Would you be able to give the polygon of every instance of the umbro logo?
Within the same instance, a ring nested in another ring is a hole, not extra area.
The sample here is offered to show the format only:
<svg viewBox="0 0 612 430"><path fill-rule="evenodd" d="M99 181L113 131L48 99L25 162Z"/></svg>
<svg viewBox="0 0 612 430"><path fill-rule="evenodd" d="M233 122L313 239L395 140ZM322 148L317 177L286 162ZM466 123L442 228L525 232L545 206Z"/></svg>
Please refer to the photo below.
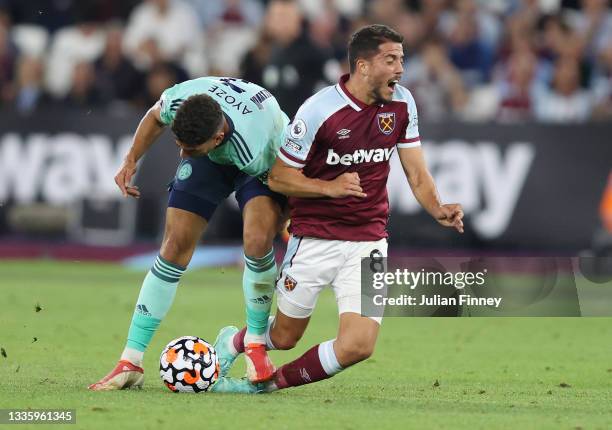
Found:
<svg viewBox="0 0 612 430"><path fill-rule="evenodd" d="M310 382L311 382L311 378L306 369L307 368L300 368L300 375L303 380L303 381Z"/></svg>
<svg viewBox="0 0 612 430"><path fill-rule="evenodd" d="M338 131L337 132L338 138L341 139L345 139L350 138L350 134L351 130L347 129L342 129Z"/></svg>

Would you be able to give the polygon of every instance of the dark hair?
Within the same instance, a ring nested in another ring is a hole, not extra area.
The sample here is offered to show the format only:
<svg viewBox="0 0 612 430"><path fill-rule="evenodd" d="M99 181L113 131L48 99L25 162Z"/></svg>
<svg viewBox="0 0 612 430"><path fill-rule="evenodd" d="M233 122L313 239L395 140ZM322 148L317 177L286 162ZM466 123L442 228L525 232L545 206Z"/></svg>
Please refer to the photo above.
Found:
<svg viewBox="0 0 612 430"><path fill-rule="evenodd" d="M204 94L199 94L188 97L181 105L176 112L171 128L177 139L182 143L188 146L197 146L209 140L221 127L223 116L221 108L219 104L209 96Z"/></svg>
<svg viewBox="0 0 612 430"><path fill-rule="evenodd" d="M403 43L403 36L388 26L380 24L374 24L361 28L352 35L348 44L348 54L350 73L354 73L358 58L369 58L377 52L380 44L391 41L392 42Z"/></svg>

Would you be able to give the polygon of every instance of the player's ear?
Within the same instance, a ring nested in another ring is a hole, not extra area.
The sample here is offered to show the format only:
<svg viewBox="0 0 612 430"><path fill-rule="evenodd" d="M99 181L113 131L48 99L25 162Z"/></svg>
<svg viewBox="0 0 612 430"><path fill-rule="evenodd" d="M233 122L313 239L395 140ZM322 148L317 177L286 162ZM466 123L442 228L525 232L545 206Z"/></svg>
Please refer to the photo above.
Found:
<svg viewBox="0 0 612 430"><path fill-rule="evenodd" d="M225 134L222 130L221 132L219 132L214 136L214 140L215 144L214 145L215 147L219 146L222 142L225 136Z"/></svg>
<svg viewBox="0 0 612 430"><path fill-rule="evenodd" d="M369 65L367 61L364 59L361 59L357 60L357 68L362 76L367 76L368 74L369 69Z"/></svg>

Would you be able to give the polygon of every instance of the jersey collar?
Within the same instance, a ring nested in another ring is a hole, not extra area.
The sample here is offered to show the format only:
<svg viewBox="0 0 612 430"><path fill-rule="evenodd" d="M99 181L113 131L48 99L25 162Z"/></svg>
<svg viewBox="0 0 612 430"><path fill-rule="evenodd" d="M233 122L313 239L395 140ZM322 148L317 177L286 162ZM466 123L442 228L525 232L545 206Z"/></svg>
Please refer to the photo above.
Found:
<svg viewBox="0 0 612 430"><path fill-rule="evenodd" d="M356 98L350 93L346 87L346 83L351 75L346 74L341 77L339 83L335 86L340 94L353 109L357 111L368 108L369 106Z"/></svg>

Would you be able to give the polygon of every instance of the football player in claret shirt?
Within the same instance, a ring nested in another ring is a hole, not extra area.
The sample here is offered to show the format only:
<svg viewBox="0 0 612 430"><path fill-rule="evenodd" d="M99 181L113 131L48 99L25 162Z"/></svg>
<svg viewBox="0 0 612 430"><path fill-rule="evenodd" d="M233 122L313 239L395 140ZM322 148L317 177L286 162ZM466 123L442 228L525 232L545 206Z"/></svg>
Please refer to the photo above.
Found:
<svg viewBox="0 0 612 430"><path fill-rule="evenodd" d="M272 190L289 196L291 226L287 252L276 284L278 303L274 324L267 334L268 349L292 349L303 335L321 290L330 285L335 293L340 316L337 338L314 346L299 358L277 369L273 380L257 388L269 391L307 384L328 378L348 367L369 357L373 352L382 318L361 316L361 290L360 267L362 257L387 256L387 222L389 209L386 185L389 173L389 159L396 148L413 193L424 209L440 224L463 232L463 213L460 204L442 204L424 160L419 136L416 105L410 91L398 84L403 71L402 35L383 25L370 25L356 32L349 42L350 75L343 76L338 84L321 90L304 103L289 126L286 138L269 176L269 185Z"/></svg>
<svg viewBox="0 0 612 430"><path fill-rule="evenodd" d="M267 174L275 159L289 121L272 95L266 89L246 81L232 78L203 77L178 84L166 90L159 101L146 114L137 128L132 146L114 180L125 196L139 197L139 190L130 184L138 161L161 134L166 126L171 126L183 158L171 183L164 236L159 254L143 282L128 333L127 342L118 364L106 377L88 388L95 390L113 390L141 386L143 382L143 355L160 323L171 307L179 281L189 262L197 244L218 204L234 191L243 215L245 262L243 285L246 305L247 325L242 331L232 326L222 329L215 344L220 360L220 379L214 386L213 391L252 389L252 385L225 376L238 352L245 352L248 378L253 382L265 381L273 376L274 368L267 355L265 340L277 271L272 244L274 237L286 219L283 208L287 202L285 197L270 190L266 184Z"/></svg>

